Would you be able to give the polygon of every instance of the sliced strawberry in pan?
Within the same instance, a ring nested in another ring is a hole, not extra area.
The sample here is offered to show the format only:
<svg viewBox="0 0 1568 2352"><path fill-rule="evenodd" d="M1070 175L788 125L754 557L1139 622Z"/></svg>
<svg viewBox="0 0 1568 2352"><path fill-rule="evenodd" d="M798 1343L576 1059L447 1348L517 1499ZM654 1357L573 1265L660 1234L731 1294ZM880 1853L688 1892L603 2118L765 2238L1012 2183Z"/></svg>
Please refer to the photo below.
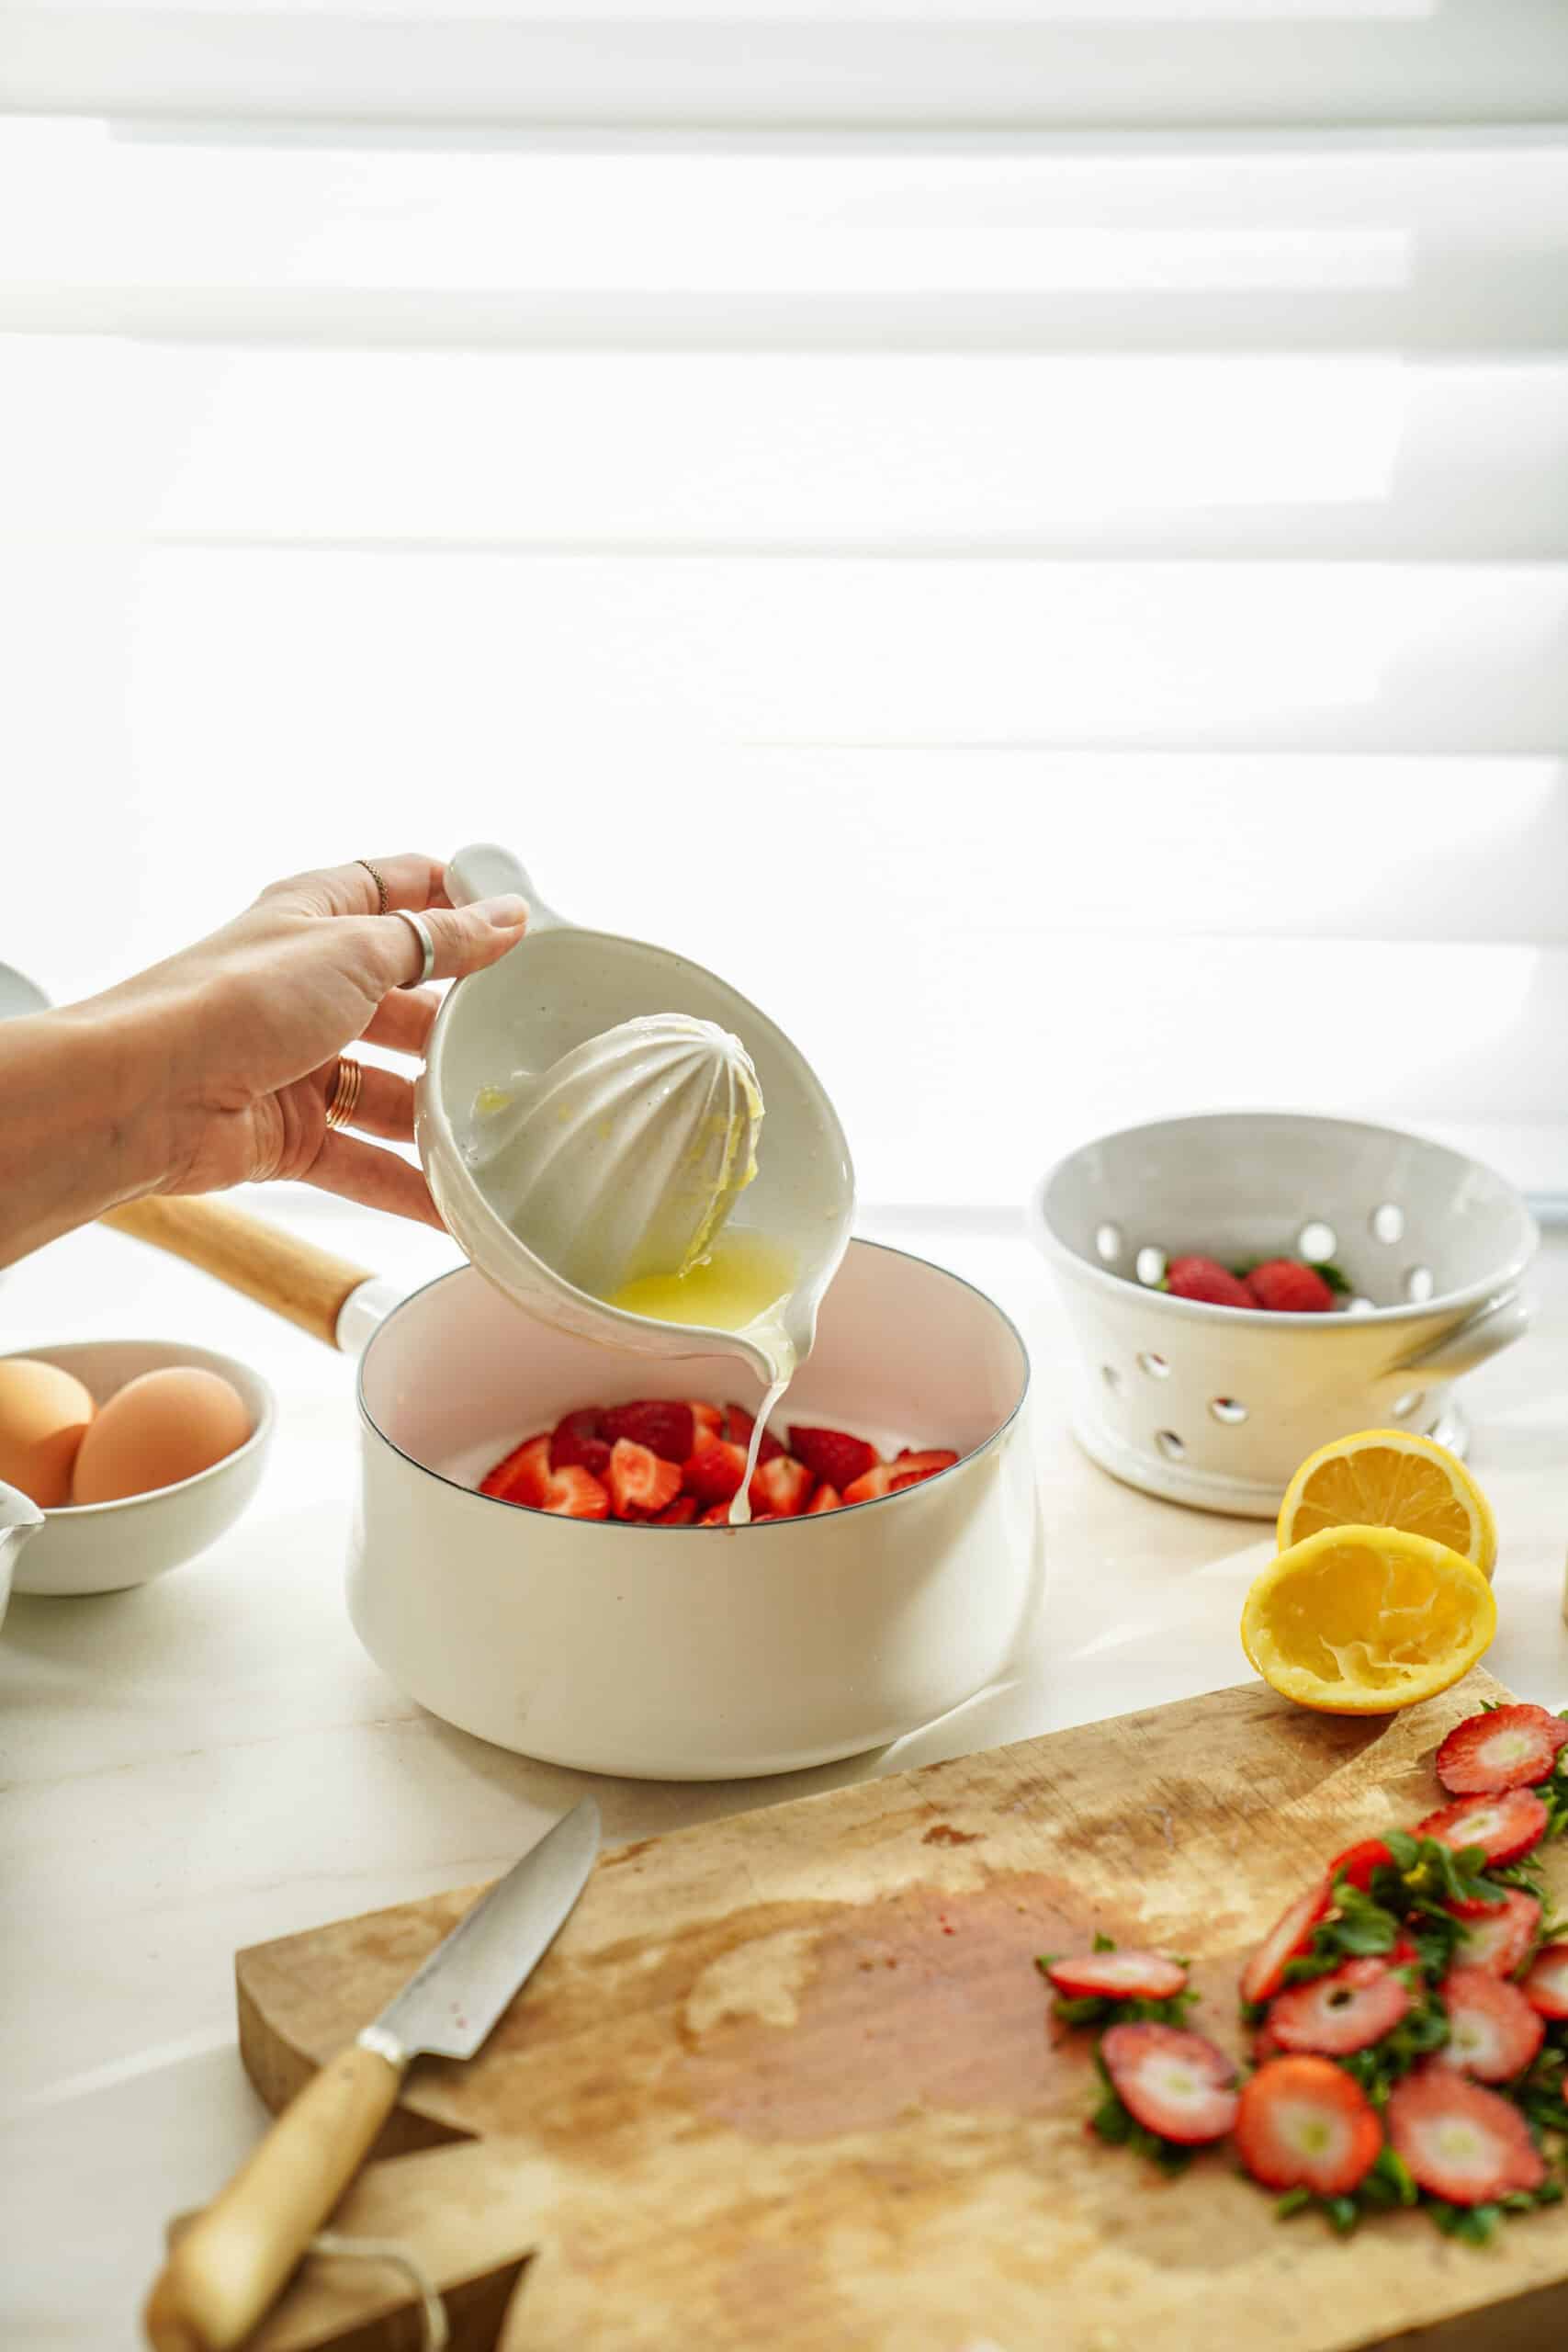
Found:
<svg viewBox="0 0 1568 2352"><path fill-rule="evenodd" d="M896 1458L890 1466L893 1474L889 1491L897 1492L934 1476L955 1464L960 1456L953 1450L938 1449L922 1452L906 1452Z"/></svg>
<svg viewBox="0 0 1568 2352"><path fill-rule="evenodd" d="M550 1474L551 1434L547 1432L525 1441L492 1466L480 1482L479 1493L526 1508L543 1508Z"/></svg>
<svg viewBox="0 0 1568 2352"><path fill-rule="evenodd" d="M1542 2017L1555 2020L1568 2018L1568 1942L1560 1941L1543 1947L1537 1956L1520 1988L1530 2004Z"/></svg>
<svg viewBox="0 0 1568 2352"><path fill-rule="evenodd" d="M727 1407L727 1432L729 1442L739 1444L743 1449L749 1448L754 1428L754 1417L739 1405L732 1402ZM782 1442L768 1430L761 1438L758 1458L760 1464L768 1462L784 1452Z"/></svg>
<svg viewBox="0 0 1568 2352"><path fill-rule="evenodd" d="M1450 2022L1450 2041L1436 2055L1435 2062L1490 2084L1510 2081L1534 2063L1545 2035L1545 2021L1517 1987L1483 1970L1465 1967L1452 1970L1438 1988Z"/></svg>
<svg viewBox="0 0 1568 2352"><path fill-rule="evenodd" d="M1387 2104L1387 2123L1391 2143L1420 2187L1448 2202L1468 2206L1487 2203L1513 2192L1536 2190L1545 2179L1546 2166L1521 2112L1509 2101L1447 2067L1427 2064L1395 2086Z"/></svg>
<svg viewBox="0 0 1568 2352"><path fill-rule="evenodd" d="M1489 1865L1503 1867L1532 1849L1545 1833L1549 1818L1545 1804L1529 1789L1514 1789L1495 1797L1480 1796L1461 1800L1428 1815L1417 1825L1416 1835L1442 1842L1456 1850L1480 1846Z"/></svg>
<svg viewBox="0 0 1568 2352"><path fill-rule="evenodd" d="M838 1490L829 1484L824 1483L817 1490L808 1505L805 1515L816 1515L842 1509L842 1499Z"/></svg>
<svg viewBox="0 0 1568 2352"><path fill-rule="evenodd" d="M1051 1962L1045 1972L1054 1987L1066 1997L1168 1999L1184 1989L1189 1975L1185 1966L1167 1956L1134 1949L1102 1951Z"/></svg>
<svg viewBox="0 0 1568 2352"><path fill-rule="evenodd" d="M1361 1956L1325 1974L1284 1989L1272 2002L1267 2023L1280 2049L1340 2056L1371 2046L1397 2025L1411 2007L1411 1993L1402 1975L1381 1959Z"/></svg>
<svg viewBox="0 0 1568 2352"><path fill-rule="evenodd" d="M1499 1978L1511 1978L1528 1956L1539 1932L1542 1908L1538 1899L1518 1889L1508 1889L1502 1902L1466 1918L1465 1931L1455 1958L1465 1970L1483 1970Z"/></svg>
<svg viewBox="0 0 1568 2352"><path fill-rule="evenodd" d="M722 1408L713 1403L701 1400L687 1400L694 1418L696 1443L705 1435L720 1439L724 1433L724 1414Z"/></svg>
<svg viewBox="0 0 1568 2352"><path fill-rule="evenodd" d="M602 1435L612 1446L623 1440L641 1446L663 1460L680 1465L693 1453L695 1432L692 1407L682 1400L639 1400L608 1409L604 1415Z"/></svg>
<svg viewBox="0 0 1568 2352"><path fill-rule="evenodd" d="M1348 2194L1359 2184L1381 2153L1383 2133L1376 2113L1359 2085L1327 2056L1292 2054L1269 2060L1243 2086L1235 2126L1236 2147L1246 2169L1263 2185L1280 2189L1302 2187L1325 2197Z"/></svg>
<svg viewBox="0 0 1568 2352"><path fill-rule="evenodd" d="M1300 1896L1288 1907L1246 1964L1239 1982L1243 1999L1250 2003L1270 2000L1280 1990L1286 1965L1308 1949L1314 1928L1330 1908L1331 1884L1327 1878Z"/></svg>
<svg viewBox="0 0 1568 2352"><path fill-rule="evenodd" d="M683 1466L682 1478L686 1490L702 1503L727 1504L744 1482L746 1457L744 1450L739 1443L709 1439L700 1442Z"/></svg>
<svg viewBox="0 0 1568 2352"><path fill-rule="evenodd" d="M655 1517L673 1502L682 1487L682 1470L676 1463L660 1458L650 1449L624 1437L617 1440L613 1448L607 1480L612 1507L616 1518Z"/></svg>
<svg viewBox="0 0 1568 2352"><path fill-rule="evenodd" d="M703 1512L696 1523L701 1526L728 1526L732 1523L730 1518L730 1504L727 1501L715 1505Z"/></svg>
<svg viewBox="0 0 1568 2352"><path fill-rule="evenodd" d="M1115 2025L1100 2039L1100 2054L1119 2098L1138 2123L1164 2139L1184 2145L1204 2144L1224 2136L1235 2120L1237 2103L1233 2060L1202 2035L1151 2022Z"/></svg>
<svg viewBox="0 0 1568 2352"><path fill-rule="evenodd" d="M604 1520L610 1513L610 1498L604 1484L581 1464L570 1464L551 1474L542 1508L547 1514L590 1520Z"/></svg>
<svg viewBox="0 0 1568 2352"><path fill-rule="evenodd" d="M748 1494L754 1514L789 1518L803 1513L816 1482L810 1470L789 1455L781 1454L767 1463L761 1464L752 1477Z"/></svg>
<svg viewBox="0 0 1568 2352"><path fill-rule="evenodd" d="M612 1445L604 1436L602 1408L592 1407L577 1409L564 1417L554 1432L550 1442L549 1464L552 1471L580 1465L601 1478L608 1467Z"/></svg>
<svg viewBox="0 0 1568 2352"><path fill-rule="evenodd" d="M696 1521L699 1510L697 1499L690 1495L678 1495L672 1502L658 1514L652 1524L663 1526L684 1526L692 1524Z"/></svg>
<svg viewBox="0 0 1568 2352"><path fill-rule="evenodd" d="M889 1464L879 1463L842 1490L845 1506L853 1506L885 1498L891 1490L895 1477L895 1466Z"/></svg>
<svg viewBox="0 0 1568 2352"><path fill-rule="evenodd" d="M1450 1795L1495 1794L1543 1781L1551 1776L1559 1749L1568 1745L1568 1720L1533 1704L1515 1703L1468 1718L1450 1733L1438 1749L1435 1762L1438 1779Z"/></svg>
<svg viewBox="0 0 1568 2352"><path fill-rule="evenodd" d="M842 1490L874 1466L878 1459L875 1449L866 1441L835 1430L795 1425L790 1429L790 1445L794 1455L810 1469L815 1477Z"/></svg>

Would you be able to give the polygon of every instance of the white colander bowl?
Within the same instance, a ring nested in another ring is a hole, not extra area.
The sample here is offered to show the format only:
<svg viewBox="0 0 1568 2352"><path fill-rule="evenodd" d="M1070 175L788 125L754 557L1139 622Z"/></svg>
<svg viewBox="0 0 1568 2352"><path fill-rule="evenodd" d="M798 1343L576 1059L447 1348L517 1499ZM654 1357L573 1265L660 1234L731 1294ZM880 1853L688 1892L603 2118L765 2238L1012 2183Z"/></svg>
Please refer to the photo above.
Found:
<svg viewBox="0 0 1568 2352"><path fill-rule="evenodd" d="M1224 1512L1272 1519L1293 1470L1316 1447L1363 1427L1399 1427L1431 1434L1462 1453L1468 1436L1450 1384L1525 1333L1531 1310L1517 1287L1540 1241L1523 1198L1500 1176L1463 1155L1393 1128L1288 1114L1215 1114L1130 1128L1080 1147L1046 1175L1032 1203L1036 1238L1053 1267L1081 1351L1082 1376L1072 1428L1089 1456L1122 1480L1165 1498ZM1337 1263L1352 1284L1349 1308L1329 1316L1253 1313L1177 1299L1157 1289L1167 1257L1210 1254L1226 1265L1288 1255Z"/></svg>

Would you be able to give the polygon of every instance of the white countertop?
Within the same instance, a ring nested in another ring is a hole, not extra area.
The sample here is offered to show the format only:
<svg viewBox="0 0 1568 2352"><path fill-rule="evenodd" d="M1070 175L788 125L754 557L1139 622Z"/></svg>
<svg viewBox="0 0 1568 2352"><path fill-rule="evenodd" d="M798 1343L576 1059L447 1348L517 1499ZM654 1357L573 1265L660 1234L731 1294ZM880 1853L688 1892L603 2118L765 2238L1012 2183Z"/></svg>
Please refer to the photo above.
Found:
<svg viewBox="0 0 1568 2352"><path fill-rule="evenodd" d="M203 1559L141 1590L87 1600L14 1599L0 1641L0 2336L9 2352L118 2352L140 2342L135 2314L169 2214L206 2199L253 2142L264 2114L235 2054L231 1957L238 1947L494 1873L585 1789L594 1791L614 1841L1228 1684L1247 1675L1235 1632L1244 1588L1269 1548L1267 1529L1162 1506L1117 1486L1081 1459L1063 1426L1071 1347L1042 1269L1023 1238L956 1218L944 1227L866 1216L862 1229L950 1264L998 1297L1021 1326L1035 1361L1034 1427L1049 1526L1049 1596L1036 1656L1018 1680L886 1751L786 1779L684 1786L590 1779L486 1747L405 1702L361 1650L344 1615L341 1578L356 1453L351 1365L189 1269L100 1229L72 1237L13 1271L0 1286L4 1346L115 1335L189 1339L251 1361L277 1389L282 1423L262 1494L244 1521ZM1568 1698L1568 1633L1561 1615L1568 1532L1568 1235L1550 1239L1534 1283L1541 1311L1532 1339L1465 1383L1476 1466L1497 1509L1502 1628L1487 1665L1522 1695L1560 1705ZM294 1193L285 1207L324 1244L411 1284L456 1261L444 1239Z"/></svg>

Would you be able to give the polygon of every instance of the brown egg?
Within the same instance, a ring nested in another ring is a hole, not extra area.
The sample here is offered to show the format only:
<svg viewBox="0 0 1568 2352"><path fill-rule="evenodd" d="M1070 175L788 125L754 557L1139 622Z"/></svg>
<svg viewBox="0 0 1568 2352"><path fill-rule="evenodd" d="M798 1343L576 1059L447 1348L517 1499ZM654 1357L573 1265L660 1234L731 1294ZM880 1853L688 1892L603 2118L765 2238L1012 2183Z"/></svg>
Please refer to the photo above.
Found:
<svg viewBox="0 0 1568 2352"><path fill-rule="evenodd" d="M90 1393L74 1376L47 1363L25 1358L0 1359L0 1482L18 1489L44 1509L69 1502L73 1465L83 1436L96 1409Z"/></svg>
<svg viewBox="0 0 1568 2352"><path fill-rule="evenodd" d="M251 1417L234 1386L218 1374L195 1367L173 1367L143 1374L127 1384L103 1405L77 1453L71 1498L77 1505L116 1500L179 1483L211 1466L239 1447L251 1434Z"/></svg>

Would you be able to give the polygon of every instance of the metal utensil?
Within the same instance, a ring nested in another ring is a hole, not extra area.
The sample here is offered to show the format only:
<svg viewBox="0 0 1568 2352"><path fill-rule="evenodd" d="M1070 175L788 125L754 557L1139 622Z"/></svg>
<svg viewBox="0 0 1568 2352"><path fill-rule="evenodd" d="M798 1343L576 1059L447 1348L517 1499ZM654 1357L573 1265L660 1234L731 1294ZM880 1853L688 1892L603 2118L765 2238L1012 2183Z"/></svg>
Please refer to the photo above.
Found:
<svg viewBox="0 0 1568 2352"><path fill-rule="evenodd" d="M144 2318L154 2352L228 2352L243 2340L269 2309L312 2238L352 2179L393 2107L408 2065L422 2053L460 2060L473 2056L558 1931L592 1871L601 1838L598 1806L585 1798L471 1908L378 2018L308 2084L279 2117L242 2171L179 2238L151 2293Z"/></svg>

